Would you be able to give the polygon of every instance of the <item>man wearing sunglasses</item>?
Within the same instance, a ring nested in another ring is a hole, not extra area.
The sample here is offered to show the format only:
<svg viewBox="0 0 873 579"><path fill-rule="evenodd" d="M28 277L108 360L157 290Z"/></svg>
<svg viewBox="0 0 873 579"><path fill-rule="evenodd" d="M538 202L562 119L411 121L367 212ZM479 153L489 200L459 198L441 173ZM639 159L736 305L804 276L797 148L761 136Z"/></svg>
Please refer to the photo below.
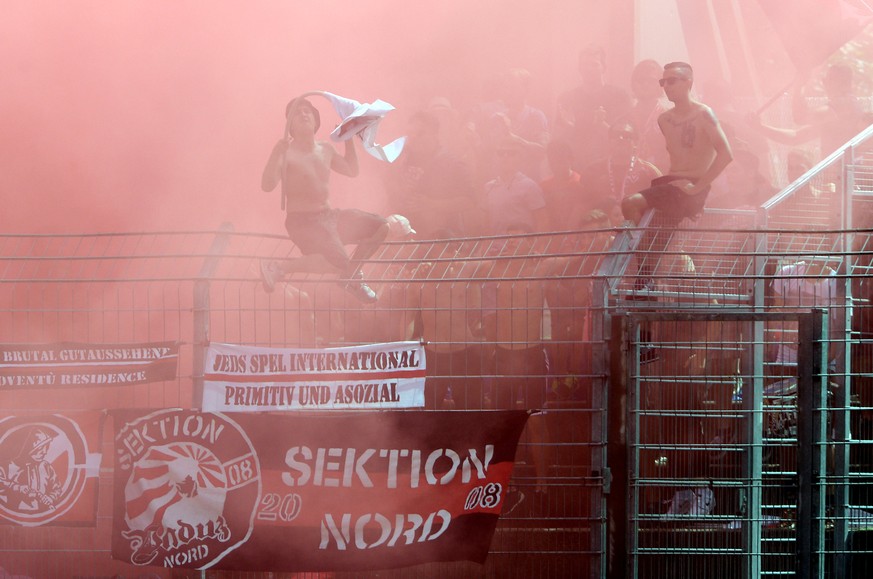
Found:
<svg viewBox="0 0 873 579"><path fill-rule="evenodd" d="M657 209L675 225L685 218L695 218L701 214L712 182L721 174L733 158L727 139L713 111L707 106L691 98L693 74L690 64L682 62L674 62L665 65L663 75L659 82L668 98L674 106L659 116L658 125L665 138L666 146L670 161L669 173L652 181L652 187L623 199L622 210L625 218L637 224L649 208Z"/></svg>

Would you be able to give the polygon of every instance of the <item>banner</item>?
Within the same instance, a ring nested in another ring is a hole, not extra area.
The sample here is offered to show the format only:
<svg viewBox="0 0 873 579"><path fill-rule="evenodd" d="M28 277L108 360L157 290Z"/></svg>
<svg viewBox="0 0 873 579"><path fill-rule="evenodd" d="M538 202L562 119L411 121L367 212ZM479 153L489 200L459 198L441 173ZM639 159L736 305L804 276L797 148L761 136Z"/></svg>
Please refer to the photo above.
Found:
<svg viewBox="0 0 873 579"><path fill-rule="evenodd" d="M364 413L237 414L229 415L174 409L114 411L116 455L112 557L134 565L248 571L319 571L391 568L435 561L484 561L506 496L518 439L528 416L525 411L435 412L391 411Z"/></svg>
<svg viewBox="0 0 873 579"><path fill-rule="evenodd" d="M71 343L49 344L0 344L0 391L13 389L75 388L131 385L175 379L178 359L178 343L163 342L157 343L104 345Z"/></svg>
<svg viewBox="0 0 873 579"><path fill-rule="evenodd" d="M103 411L85 411L60 415L13 416L0 419L0 524L25 526L62 525L95 525L96 518L98 478L101 459L100 446L102 438Z"/></svg>
<svg viewBox="0 0 873 579"><path fill-rule="evenodd" d="M424 387L426 368L424 347L420 342L410 341L324 349L289 349L254 347L224 344L210 344L206 354L203 396L201 408L206 411L236 412L247 411L410 408L424 406Z"/></svg>

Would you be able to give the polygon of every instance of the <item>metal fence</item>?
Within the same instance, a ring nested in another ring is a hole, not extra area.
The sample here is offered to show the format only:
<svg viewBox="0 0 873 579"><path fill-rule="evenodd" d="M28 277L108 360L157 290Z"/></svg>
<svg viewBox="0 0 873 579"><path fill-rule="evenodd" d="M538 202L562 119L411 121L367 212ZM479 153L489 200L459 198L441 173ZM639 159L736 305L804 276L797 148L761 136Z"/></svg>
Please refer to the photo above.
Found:
<svg viewBox="0 0 873 579"><path fill-rule="evenodd" d="M613 480L622 483L616 498L608 497L609 543L617 543L615 559L607 554L609 575L639 577L860 577L870 562L873 509L869 487L871 476L871 385L870 282L871 202L869 128L756 211L709 211L696 222L677 225L650 214L643 228L620 230L595 284L594 296L603 313L594 342L610 344L608 351L594 358L607 372L608 391L620 399L609 404L609 462Z"/></svg>
<svg viewBox="0 0 873 579"><path fill-rule="evenodd" d="M695 223L666 224L649 214L641 227L542 234L387 243L363 267L365 279L380 295L375 305L361 305L332 278L301 274L265 293L257 276L260 260L294 258L295 250L284 237L231 231L0 237L0 342L9 343L179 341L179 377L162 383L25 396L0 390L0 407L8 414L85 409L197 407L203 376L203 350L209 342L291 347L335 346L409 339L422 339L429 354L425 409L538 408L522 437L512 483L522 500L505 507L486 564L445 563L348 576L395 577L855 577L862 573L871 554L870 533L873 523L873 349L869 273L873 261L867 131L757 211L709 211ZM137 570L109 559L113 457L109 423L104 436L97 525L90 528L0 526L0 565L7 573L33 577L265 577L271 574Z"/></svg>
<svg viewBox="0 0 873 579"><path fill-rule="evenodd" d="M213 232L69 236L8 236L0 238L0 341L9 344L91 343L180 342L179 374L175 380L144 385L27 393L11 390L0 392L0 404L7 415L86 409L198 407L203 375L203 351L209 342L288 347L324 347L412 339L424 341L428 357L426 410L514 408L547 409L531 418L522 439L513 478L513 502L504 512L486 565L444 563L370 574L374 576L571 576L599 574L600 552L602 472L592 470L592 455L603 451L602 437L592 430L601 409L592 406L592 389L603 390L603 377L592 374L587 287L609 242L611 231L386 244L364 267L365 280L380 294L376 305L362 305L335 280L317 275L300 275L266 293L258 276L260 260L292 258L295 250L284 237L233 232L229 229ZM109 559L113 460L111 416L103 438L97 528L72 528L0 526L0 566L11 574L33 577L113 576L200 577L199 573L158 569L134 569ZM245 575L208 571L210 577Z"/></svg>

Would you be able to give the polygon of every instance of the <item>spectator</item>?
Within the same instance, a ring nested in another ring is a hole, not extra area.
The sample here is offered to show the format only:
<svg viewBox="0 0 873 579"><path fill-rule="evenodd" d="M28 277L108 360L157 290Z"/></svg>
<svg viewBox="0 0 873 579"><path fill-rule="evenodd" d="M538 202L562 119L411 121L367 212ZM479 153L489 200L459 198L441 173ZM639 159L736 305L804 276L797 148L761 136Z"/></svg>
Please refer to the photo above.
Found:
<svg viewBox="0 0 873 579"><path fill-rule="evenodd" d="M544 409L549 379L549 364L542 331L545 300L545 291L542 281L517 279L531 274L531 268L541 265L529 258L533 248L529 239L520 236L532 232L523 222L508 225L504 233L517 236L506 240L494 260L485 266L489 278L508 281L488 281L482 287L482 324L485 341L489 348L485 387L495 407L501 409ZM526 428L527 449L535 470L537 490L545 492L546 460L544 452L545 425L541 414L533 414Z"/></svg>
<svg viewBox="0 0 873 579"><path fill-rule="evenodd" d="M435 116L439 122L439 141L441 145L450 155L463 161L471 170L474 175L476 174L476 150L479 145L479 138L468 124L464 122L458 110L453 107L450 101L446 97L436 96L430 100L425 110Z"/></svg>
<svg viewBox="0 0 873 579"><path fill-rule="evenodd" d="M405 216L394 213L386 218L389 225L389 233L381 249L368 269L369 283L380 301L375 306L364 306L352 303L344 304L336 299L326 308L336 310L335 315L340 319L344 343L358 344L381 343L414 339L416 311L409 307L409 301L414 289L401 273L410 270L408 263L416 246L412 243L417 233Z"/></svg>
<svg viewBox="0 0 873 579"><path fill-rule="evenodd" d="M555 135L568 141L572 146L574 153L574 167L578 170L601 157L607 145L609 126L631 111L631 97L622 89L605 83L606 55L604 48L595 44L589 44L580 51L578 63L578 71L581 77L581 83L575 88L559 96L554 124Z"/></svg>
<svg viewBox="0 0 873 579"><path fill-rule="evenodd" d="M770 159L770 148L767 139L757 131L751 129L745 121L746 112L742 112L735 97L737 91L732 90L731 86L723 80L712 80L704 84L703 95L706 103L713 111L720 123L732 149L737 148L745 148L760 160ZM760 174L768 181L773 182L773 177L769 161L759 165Z"/></svg>
<svg viewBox="0 0 873 579"><path fill-rule="evenodd" d="M410 118L407 141L404 150L397 162L390 166L386 182L389 210L406 216L414 222L420 239L433 239L436 231L450 229L466 234L474 202L472 177L469 165L443 148L440 141L440 122L434 113L420 110Z"/></svg>
<svg viewBox="0 0 873 579"><path fill-rule="evenodd" d="M832 367L836 367L840 354L844 348L844 338L843 334L845 313L844 294L841 290L841 281L837 276L837 272L827 264L828 259L820 256L782 265L776 272L772 282L773 307L780 310L820 307L826 308L828 313L829 363ZM797 327L796 322L778 322L770 327L770 336L768 341L773 347L771 358L776 367L796 367L798 360ZM793 375L793 371L787 370L788 374Z"/></svg>
<svg viewBox="0 0 873 579"><path fill-rule="evenodd" d="M664 144L663 136L658 127L657 120L666 109L663 103L663 92L659 84L662 68L655 60L641 60L634 68L631 75L631 92L634 98L634 104L627 118L634 127L637 135L637 157L654 165L660 171L668 166L669 160Z"/></svg>
<svg viewBox="0 0 873 579"><path fill-rule="evenodd" d="M871 116L862 109L860 99L854 95L853 70L848 65L836 64L829 67L822 82L827 101L826 105L817 108L809 107L802 91L804 82L798 82L793 93L793 111L797 127L792 129L776 127L762 123L759 115L749 115L750 124L766 137L779 143L795 146L817 139L819 144L821 158L825 157L840 147L871 123Z"/></svg>
<svg viewBox="0 0 873 579"><path fill-rule="evenodd" d="M713 181L719 176L732 160L731 148L712 110L704 104L690 98L694 72L688 63L674 62L665 65L661 83L667 98L675 105L659 117L658 124L665 137L666 146L670 159L670 173L653 181L651 187L622 199L622 212L627 219L637 224L648 209L655 209L662 213L668 229L651 232L644 237L640 247L644 253L639 266L639 276L635 282L635 290L651 290L655 282L651 278L653 266L651 254L661 252L669 242L671 228L686 218L697 218L702 212Z"/></svg>
<svg viewBox="0 0 873 579"><path fill-rule="evenodd" d="M542 191L538 184L519 170L519 166L522 162L523 147L518 141L508 140L498 145L496 152L498 163L498 177L486 183L483 204L486 224L485 228L486 234L497 235L505 233L512 224L521 224L527 229L533 231L545 231L547 227L547 215Z"/></svg>
<svg viewBox="0 0 873 579"><path fill-rule="evenodd" d="M566 141L560 140L552 140L548 145L546 150L551 176L540 183L546 206L548 230L553 231L565 231L575 226L571 221L571 215L580 204L587 206L587 201L584 196L584 190L580 181L580 175L573 168L573 156L572 149Z"/></svg>
<svg viewBox="0 0 873 579"><path fill-rule="evenodd" d="M518 170L537 182L543 177L541 168L545 155L545 147L550 138L548 122L545 113L527 102L530 90L531 76L527 69L512 69L501 75L499 85L499 100L481 105L477 110L473 120L475 129L480 136L483 149L481 156L483 174L486 180L493 177L500 172L500 160L493 158L497 148L508 142L516 143L520 152Z"/></svg>
<svg viewBox="0 0 873 579"><path fill-rule="evenodd" d="M305 98L299 97L289 102L286 108L285 135L274 146L262 174L262 190L273 191L281 182L283 206L286 210L285 226L289 236L304 256L293 260L265 261L261 262L261 277L265 291L271 292L276 282L293 272L338 273L344 289L365 303L373 303L377 298L375 292L361 281L360 262L373 254L388 233L388 226L383 217L353 209L334 209L329 204L329 178L332 171L351 177L357 176L359 171L354 139L345 141L345 153L341 157L329 142L315 139L320 123L320 116L317 109ZM351 258L344 248L345 244L359 244Z"/></svg>
<svg viewBox="0 0 873 579"><path fill-rule="evenodd" d="M693 218L702 212L711 185L733 159L731 149L717 119L710 108L704 104L691 99L690 93L693 81L693 71L687 63L676 62L665 65L663 77L660 82L668 98L675 105L659 117L658 124L665 137L666 147L670 157L670 172L651 187L624 199L623 210L626 218L637 223L648 208L659 209L674 219Z"/></svg>
<svg viewBox="0 0 873 579"><path fill-rule="evenodd" d="M627 197L649 187L652 181L662 174L652 163L638 157L636 153L639 139L635 129L628 121L619 121L610 128L608 148L604 157L584 168L580 175L587 207L583 205L575 207L572 219L575 227L598 221L607 215Z"/></svg>

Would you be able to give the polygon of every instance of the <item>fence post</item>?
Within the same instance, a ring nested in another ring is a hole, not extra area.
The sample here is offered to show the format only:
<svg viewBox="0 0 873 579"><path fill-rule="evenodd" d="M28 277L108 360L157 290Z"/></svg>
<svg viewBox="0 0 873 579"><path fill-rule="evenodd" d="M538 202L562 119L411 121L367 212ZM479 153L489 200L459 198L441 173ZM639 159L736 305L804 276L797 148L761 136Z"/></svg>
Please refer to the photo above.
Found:
<svg viewBox="0 0 873 579"><path fill-rule="evenodd" d="M797 536L796 549L799 579L817 579L824 576L824 502L826 478L826 412L824 403L827 380L825 354L822 341L828 324L823 310L817 309L799 316L797 369L798 377L798 426L797 437L798 477Z"/></svg>
<svg viewBox="0 0 873 579"><path fill-rule="evenodd" d="M849 473L850 467L849 446L852 436L850 419L851 409L853 341L852 336L852 307L853 299L852 276L856 260L853 251L855 241L854 230L853 200L855 187L855 145L847 149L843 156L843 174L842 217L840 239L842 257L837 282L843 291L838 290L837 294L840 298L840 305L837 314L841 320L843 331L838 338L843 344L837 366L838 385L833 402L834 468L833 521L834 577L844 577L847 570L847 550L848 528L845 507L849 502Z"/></svg>
<svg viewBox="0 0 873 579"><path fill-rule="evenodd" d="M193 307L193 362L192 385L192 408L200 408L204 385L204 374L205 352L209 339L210 297L209 292L211 278L229 242L229 235L233 230L233 224L225 222L220 227L218 233L213 241L194 286Z"/></svg>
<svg viewBox="0 0 873 579"><path fill-rule="evenodd" d="M607 398L607 461L609 476L609 483L607 499L607 578L618 579L626 577L636 556L628 551L628 503L629 499L627 425L627 394L628 390L627 369L627 349L629 342L629 320L627 315L612 315L612 322L610 346L610 386Z"/></svg>
<svg viewBox="0 0 873 579"><path fill-rule="evenodd" d="M748 386L743 388L742 412L744 416L743 443L747 450L744 454L743 476L747 483L745 502L745 520L742 533L743 546L749 556L744 575L745 579L756 579L761 576L762 560L762 540L763 474L762 470L764 365L765 353L765 322L758 317L751 322L751 351L743 373L749 377ZM759 230L755 235L754 273L752 303L754 313L765 313L766 273L769 256L768 232L760 230L766 224L767 214L761 210L760 214Z"/></svg>

